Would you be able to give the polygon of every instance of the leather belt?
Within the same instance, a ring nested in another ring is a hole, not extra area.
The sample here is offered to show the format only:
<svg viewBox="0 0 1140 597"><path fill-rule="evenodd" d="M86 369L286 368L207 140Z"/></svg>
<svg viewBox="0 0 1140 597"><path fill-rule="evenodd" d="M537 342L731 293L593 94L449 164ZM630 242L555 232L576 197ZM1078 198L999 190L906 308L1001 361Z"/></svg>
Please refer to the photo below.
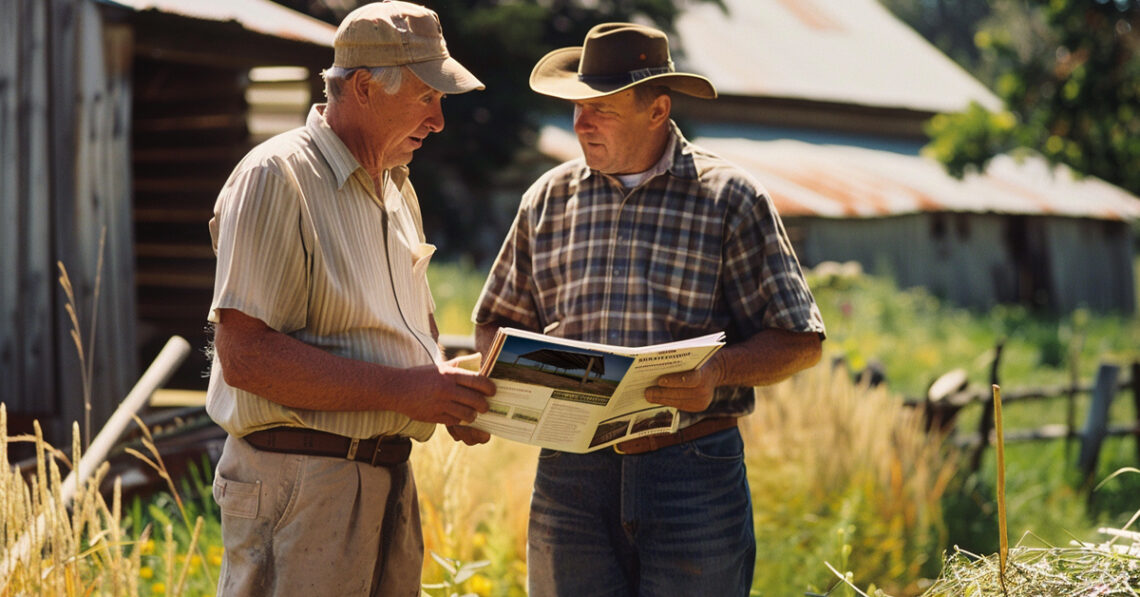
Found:
<svg viewBox="0 0 1140 597"><path fill-rule="evenodd" d="M389 467L407 462L411 449L411 442L409 438L401 436L382 436L370 439L356 439L317 430L291 427L278 427L253 432L241 437L255 448L266 451L327 457L342 458L367 463L373 466Z"/></svg>
<svg viewBox="0 0 1140 597"><path fill-rule="evenodd" d="M719 431L737 427L737 417L719 417L706 419L673 433L650 435L621 442L613 446L616 452L623 455L633 455L645 453L691 441Z"/></svg>

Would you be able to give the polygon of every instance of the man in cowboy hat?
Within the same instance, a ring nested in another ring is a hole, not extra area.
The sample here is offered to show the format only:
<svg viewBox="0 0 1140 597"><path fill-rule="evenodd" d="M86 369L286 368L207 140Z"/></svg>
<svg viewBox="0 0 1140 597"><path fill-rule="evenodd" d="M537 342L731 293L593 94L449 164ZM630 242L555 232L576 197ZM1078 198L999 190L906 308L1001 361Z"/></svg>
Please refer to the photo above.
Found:
<svg viewBox="0 0 1140 597"><path fill-rule="evenodd" d="M657 344L725 330L728 344L699 370L660 377L645 398L681 410L680 432L621 442L615 450L576 454L544 450L539 457L528 534L528 580L531 596L748 595L756 551L738 418L754 410L754 387L780 381L818 361L825 327L779 218L762 186L739 169L687 141L670 117L672 91L712 100L716 90L705 77L675 71L663 32L636 24L606 23L589 30L584 46L555 50L538 61L529 78L533 91L574 102L574 129L585 157L549 170L527 191L474 312L479 347L485 351L499 326L513 326L585 341L630 346ZM452 431L470 444L487 439L484 434L462 428Z"/></svg>
<svg viewBox="0 0 1140 597"><path fill-rule="evenodd" d="M236 167L218 198L210 228L218 258L215 290L209 318L217 326L206 411L229 434L215 476L213 495L220 506L224 552L218 595L372 595L411 597L420 595L423 544L415 486L408 460L412 440L427 441L437 424L470 421L487 407L485 396L495 392L492 382L441 360L425 269L435 247L425 242L418 203L406 166L428 136L443 129L442 96L484 88L480 81L449 55L436 13L414 3L390 1L367 4L348 14L334 36L334 64L324 73L328 103L313 106L304 126L275 137L252 150Z"/></svg>

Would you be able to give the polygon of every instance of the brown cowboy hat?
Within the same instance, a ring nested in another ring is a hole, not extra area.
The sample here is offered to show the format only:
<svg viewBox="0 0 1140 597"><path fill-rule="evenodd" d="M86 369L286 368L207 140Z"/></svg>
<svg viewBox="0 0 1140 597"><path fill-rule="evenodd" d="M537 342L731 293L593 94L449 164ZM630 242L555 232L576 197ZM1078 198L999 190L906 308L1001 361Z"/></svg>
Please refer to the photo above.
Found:
<svg viewBox="0 0 1140 597"><path fill-rule="evenodd" d="M605 23L593 27L586 35L584 46L564 48L552 51L538 61L530 76L530 87L538 93L569 100L581 100L610 95L643 83L663 85L680 92L705 99L714 99L718 94L709 80L699 75L677 72L670 57L667 36L657 29L630 23Z"/></svg>

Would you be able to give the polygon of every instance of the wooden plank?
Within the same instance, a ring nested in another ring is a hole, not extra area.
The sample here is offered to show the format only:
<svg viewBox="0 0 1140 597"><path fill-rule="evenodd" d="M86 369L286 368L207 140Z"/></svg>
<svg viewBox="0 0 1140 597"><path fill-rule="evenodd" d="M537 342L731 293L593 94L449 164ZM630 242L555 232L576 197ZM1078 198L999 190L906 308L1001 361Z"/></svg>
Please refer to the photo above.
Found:
<svg viewBox="0 0 1140 597"><path fill-rule="evenodd" d="M206 196L212 199L220 190L224 184L225 178L220 180L200 177L189 177L183 176L150 179L141 177L135 179L135 189L141 193L192 193Z"/></svg>
<svg viewBox="0 0 1140 597"><path fill-rule="evenodd" d="M1133 398L1134 412L1134 416L1136 423L1136 427L1140 429L1140 361L1136 361L1131 364L1131 387ZM1140 462L1140 435L1137 436L1136 447L1138 459Z"/></svg>
<svg viewBox="0 0 1140 597"><path fill-rule="evenodd" d="M249 150L243 146L224 145L224 146L184 147L161 147L135 148L132 153L132 158L135 164L173 164L227 162L234 166Z"/></svg>
<svg viewBox="0 0 1140 597"><path fill-rule="evenodd" d="M213 215L212 208L180 208L169 207L165 208L137 208L133 210L135 222L180 223L194 223L205 227Z"/></svg>
<svg viewBox="0 0 1140 597"><path fill-rule="evenodd" d="M1109 409L1115 395L1120 367L1112 364L1101 364L1096 377L1096 384L1092 396L1092 400L1083 431L1077 466L1080 471L1088 477L1095 474L1100 449L1104 438L1107 433Z"/></svg>
<svg viewBox="0 0 1140 597"><path fill-rule="evenodd" d="M201 289L212 288L214 283L214 274L175 272L153 272L139 271L136 276L138 286L161 286L175 288L193 288Z"/></svg>
<svg viewBox="0 0 1140 597"><path fill-rule="evenodd" d="M149 401L149 406L158 408L181 407L205 407L206 392L198 390L159 389L152 394Z"/></svg>
<svg viewBox="0 0 1140 597"><path fill-rule="evenodd" d="M1010 443L1017 443L1035 441L1053 441L1073 436L1067 426L1062 424L1049 424L1033 429L1010 430L1005 432L1005 442ZM1135 436L1140 438L1140 425L1130 424L1111 424L1106 428L1105 437ZM954 445L960 448L971 448L979 445L980 439L977 434L964 434L954 438ZM992 432L988 443L993 443L996 439Z"/></svg>
<svg viewBox="0 0 1140 597"><path fill-rule="evenodd" d="M137 318L134 279L135 258L132 244L130 139L131 135L131 78L133 39L130 24L104 21L95 3L82 2L81 37L86 65L84 69L92 78L83 80L82 96L89 109L81 129L92 145L85 171L91 178L91 201L100 206L106 228L106 241L98 326L94 357L97 370L105 373L95 379L98 390L93 418L97 427L107 420L134 385L142 370L139 361L136 332Z"/></svg>
<svg viewBox="0 0 1140 597"><path fill-rule="evenodd" d="M80 183L85 177L81 156L86 147L79 144L85 141L79 131L79 121L87 107L80 96L80 81L85 75L79 43L78 22L80 17L76 0L49 0L50 59L49 74L50 163L51 183L48 205L51 209L51 234L52 268L57 261L65 265L73 290L86 359L92 351L87 348L94 305L93 296L99 230L91 230L89 223L98 207L88 202L89 189ZM44 431L57 443L72 440L72 423L79 423L83 432L86 416L84 397L84 367L71 336L73 324L64 307L68 299L58 286L53 288L55 299L51 304L55 325L55 373L58 380L52 426ZM90 439L96 429L83 437Z"/></svg>
<svg viewBox="0 0 1140 597"><path fill-rule="evenodd" d="M0 156L6 156L0 162L0 241L5 243L0 253L0 270L6 278L0 285L0 401L6 402L9 410L23 408L22 383L25 375L20 322L23 271L20 224L21 201L19 179L23 159L17 131L22 119L16 110L20 103L20 79L23 66L19 61L19 49L25 24L21 16L21 4L17 2L0 2L0 124Z"/></svg>
<svg viewBox="0 0 1140 597"><path fill-rule="evenodd" d="M211 260L216 257L211 245L182 243L135 243L135 253L138 257L153 258L198 259L207 259Z"/></svg>
<svg viewBox="0 0 1140 597"><path fill-rule="evenodd" d="M48 37L50 5L39 0L18 0L19 24L17 63L20 67L18 118L16 122L18 144L17 202L20 207L17 218L17 235L4 241L18 253L19 319L17 323L22 377L16 400L23 414L38 416L54 412L57 392L54 333L56 271L52 252L51 205L52 171L49 137L51 129L49 107L49 71L67 66L49 63L50 41Z"/></svg>
<svg viewBox="0 0 1140 597"><path fill-rule="evenodd" d="M229 129L244 130L246 123L244 113L234 114L183 115L155 118L136 121L135 130L140 133L147 133L181 131L211 131Z"/></svg>

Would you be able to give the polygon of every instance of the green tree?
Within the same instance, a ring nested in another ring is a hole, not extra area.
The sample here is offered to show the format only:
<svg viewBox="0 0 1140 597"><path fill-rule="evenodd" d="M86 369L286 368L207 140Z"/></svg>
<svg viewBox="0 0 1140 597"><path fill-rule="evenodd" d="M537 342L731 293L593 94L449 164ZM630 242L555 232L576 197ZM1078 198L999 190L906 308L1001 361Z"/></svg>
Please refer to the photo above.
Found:
<svg viewBox="0 0 1140 597"><path fill-rule="evenodd" d="M710 1L723 7L723 0L414 0L438 12L451 53L485 83L486 90L445 98L445 131L418 151L410 168L422 203L425 228L444 256L468 255L478 263L490 259L497 250L518 202L518 196L495 199L495 189L513 181L515 187L527 184L534 173L527 169L526 149L532 146L544 114L569 113L567 104L542 97L529 90L528 78L533 65L545 53L557 47L580 45L589 27L604 21L648 20L669 33L675 19L686 4ZM366 0L277 0L281 3L333 23Z"/></svg>
<svg viewBox="0 0 1140 597"><path fill-rule="evenodd" d="M927 127L932 140L926 152L943 163L956 176L972 168L981 169L996 154L1029 148L1053 162L1066 164L1079 172L1096 176L1140 195L1140 43L1140 3L1136 0L993 0L991 16L983 19L974 37L980 60L971 70L982 73L994 73L990 82L1007 107L1005 112L994 114L976 105L963 113L939 115Z"/></svg>

